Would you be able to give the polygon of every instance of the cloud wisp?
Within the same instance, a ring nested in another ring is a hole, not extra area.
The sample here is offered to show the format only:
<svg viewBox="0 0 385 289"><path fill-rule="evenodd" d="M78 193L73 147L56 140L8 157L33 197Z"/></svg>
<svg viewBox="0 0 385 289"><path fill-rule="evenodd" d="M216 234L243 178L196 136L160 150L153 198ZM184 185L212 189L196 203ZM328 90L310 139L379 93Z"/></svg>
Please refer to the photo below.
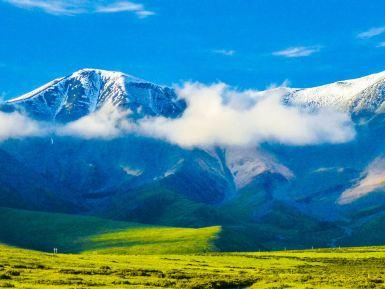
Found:
<svg viewBox="0 0 385 289"><path fill-rule="evenodd" d="M72 15L92 13L111 13L128 12L136 14L139 18L144 18L155 14L154 12L146 9L143 4L131 2L132 1L123 1L113 2L101 0L97 1L85 0L80 1L76 0L0 0L1 1L6 2L17 7L25 9L39 9L49 14L56 15Z"/></svg>
<svg viewBox="0 0 385 289"><path fill-rule="evenodd" d="M156 14L152 11L146 10L142 3L140 4L126 1L122 1L120 2L116 2L112 4L104 5L100 5L95 8L95 12L100 13L107 13L128 12L132 12L134 13L141 18L144 18Z"/></svg>
<svg viewBox="0 0 385 289"><path fill-rule="evenodd" d="M321 47L319 46L300 46L296 47L290 47L286 49L278 51L276 51L272 53L274 56L278 56L290 58L305 57L310 56L320 51Z"/></svg>
<svg viewBox="0 0 385 289"><path fill-rule="evenodd" d="M368 30L362 32L358 34L357 33L357 38L362 39L369 39L382 34L385 32L385 27L375 27Z"/></svg>
<svg viewBox="0 0 385 289"><path fill-rule="evenodd" d="M236 54L236 51L234 50L220 49L216 49L218 50L212 50L213 53L225 56L232 56Z"/></svg>

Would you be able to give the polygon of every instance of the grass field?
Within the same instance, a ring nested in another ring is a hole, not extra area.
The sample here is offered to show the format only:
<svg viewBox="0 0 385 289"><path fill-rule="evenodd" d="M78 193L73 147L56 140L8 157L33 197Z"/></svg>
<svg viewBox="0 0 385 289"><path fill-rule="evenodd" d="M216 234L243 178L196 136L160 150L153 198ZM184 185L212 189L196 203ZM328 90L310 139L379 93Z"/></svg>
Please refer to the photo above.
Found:
<svg viewBox="0 0 385 289"><path fill-rule="evenodd" d="M67 254L59 254L55 255L0 245L0 288L23 288L27 289L64 288L176 288L198 289L211 288L217 289L228 288L281 289L285 288L318 289L349 288L385 288L385 248L360 248L301 251L246 253L223 253L172 255L145 255Z"/></svg>
<svg viewBox="0 0 385 289"><path fill-rule="evenodd" d="M66 253L95 252L113 254L124 254L128 253L135 254L168 254L197 253L218 251L214 243L221 229L220 227L192 228L181 228L145 225L136 223L121 222L92 217L36 212L4 208L0 208L0 242L23 248L49 252L52 252L53 248L58 248L59 252Z"/></svg>
<svg viewBox="0 0 385 289"><path fill-rule="evenodd" d="M47 288L77 289L92 288L148 288L225 289L245 288L258 289L282 289L286 288L311 289L331 289L335 288L350 289L385 289L385 247L368 247L298 251L239 253L219 253L216 245L225 231L220 227L208 227L199 229L153 226L134 223L120 222L92 217L65 215L0 208L0 253L0 288L42 289ZM243 235L232 234L227 242L243 242ZM59 249L59 254L48 253L55 247Z"/></svg>

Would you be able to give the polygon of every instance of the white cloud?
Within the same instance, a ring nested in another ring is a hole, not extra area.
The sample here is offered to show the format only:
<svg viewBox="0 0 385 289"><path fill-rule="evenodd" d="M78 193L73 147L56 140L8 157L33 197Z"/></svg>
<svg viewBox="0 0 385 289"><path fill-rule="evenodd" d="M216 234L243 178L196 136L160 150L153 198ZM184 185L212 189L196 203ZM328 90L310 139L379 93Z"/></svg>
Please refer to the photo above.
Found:
<svg viewBox="0 0 385 289"><path fill-rule="evenodd" d="M292 47L282 50L274 52L273 51L273 55L277 56L281 56L291 58L302 57L306 57L311 55L320 51L320 47L318 46L306 46L308 47L302 46L298 46L300 47Z"/></svg>
<svg viewBox="0 0 385 289"><path fill-rule="evenodd" d="M354 186L344 191L338 200L338 204L343 205L349 204L381 188L384 188L385 184L385 158L377 158L367 167L363 174L363 178Z"/></svg>
<svg viewBox="0 0 385 289"><path fill-rule="evenodd" d="M9 113L0 112L0 141L13 138L20 138L32 136L39 136L45 134L46 132L45 128L40 124L38 122L34 121L27 117L17 112Z"/></svg>
<svg viewBox="0 0 385 289"><path fill-rule="evenodd" d="M221 49L217 50L212 50L212 52L218 54L226 56L232 56L237 52L234 50L228 50L224 49Z"/></svg>
<svg viewBox="0 0 385 289"><path fill-rule="evenodd" d="M175 119L170 119L162 117L145 119L141 121L139 131L146 135L161 138L184 147L191 147L198 146L202 147L215 145L226 146L253 146L262 142L277 142L286 144L297 145L315 144L324 142L339 143L351 140L355 134L350 118L346 114L322 111L314 113L309 113L298 108L285 106L281 103L282 89L274 89L268 92L245 91L241 92L232 90L223 83L207 86L195 83L188 83L177 89L178 94L186 100L188 105L182 117Z"/></svg>
<svg viewBox="0 0 385 289"><path fill-rule="evenodd" d="M385 47L385 40L384 42L380 42L377 46L378 48L382 48Z"/></svg>
<svg viewBox="0 0 385 289"><path fill-rule="evenodd" d="M40 0L3 0L3 1L11 4L20 8L29 9L36 9L34 8L40 9L47 13L57 15L69 15L73 14L84 13L83 9L81 9L75 5L74 7L71 2L67 3L64 1L58 1L52 0L54 1Z"/></svg>
<svg viewBox="0 0 385 289"><path fill-rule="evenodd" d="M156 14L155 12L147 10L139 10L141 11L137 11L135 12L139 18L145 18Z"/></svg>
<svg viewBox="0 0 385 289"><path fill-rule="evenodd" d="M0 0L11 4L20 8L29 9L39 9L47 13L55 15L72 15L90 13L109 13L128 12L135 13L138 17L142 18L156 14L153 12L145 9L145 7L141 4L128 1L120 1L111 3L111 2L103 0L96 1L86 0Z"/></svg>
<svg viewBox="0 0 385 289"><path fill-rule="evenodd" d="M105 5L101 5L96 8L95 12L102 13L107 13L128 12L132 12L136 13L139 17L145 17L150 16L155 14L154 12L146 10L142 4L132 3L134 2L121 1L123 2L118 2L111 4Z"/></svg>
<svg viewBox="0 0 385 289"><path fill-rule="evenodd" d="M383 34L385 31L385 27L375 27L363 32L362 32L357 35L357 38L363 39L367 39Z"/></svg>
<svg viewBox="0 0 385 289"><path fill-rule="evenodd" d="M348 115L329 111L308 112L298 107L282 105L282 97L288 88L280 87L261 92L252 90L238 91L233 89L222 83L210 85L205 85L197 83L187 83L181 87L177 87L176 91L180 98L184 98L188 104L186 109L181 117L174 119L162 117L151 117L134 121L129 118L130 111L122 111L109 102L97 111L78 120L61 126L49 127L31 120L18 113L6 114L1 113L0 139L37 135L44 135L51 133L61 136L72 136L87 139L111 139L131 134L161 139L185 148L218 146L229 147L251 147L263 142L275 142L292 145L303 145L325 143L341 143L351 140L355 135L353 125Z"/></svg>
<svg viewBox="0 0 385 289"><path fill-rule="evenodd" d="M110 139L118 137L126 132L133 131L133 126L127 118L129 111L124 111L118 110L112 103L108 103L100 109L93 113L61 127L56 127L56 134L63 136L73 136L88 139L98 138L105 139Z"/></svg>

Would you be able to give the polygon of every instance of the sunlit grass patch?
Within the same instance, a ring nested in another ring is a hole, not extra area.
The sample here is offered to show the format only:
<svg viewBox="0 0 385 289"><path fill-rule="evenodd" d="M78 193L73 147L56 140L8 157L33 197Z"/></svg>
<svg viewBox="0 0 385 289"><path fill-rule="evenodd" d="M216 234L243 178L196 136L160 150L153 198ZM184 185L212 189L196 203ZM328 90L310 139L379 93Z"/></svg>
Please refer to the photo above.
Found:
<svg viewBox="0 0 385 289"><path fill-rule="evenodd" d="M383 247L369 248L326 249L303 251L264 252L248 253L227 253L189 254L122 255L110 254L59 254L55 255L4 246L0 246L0 288L108 288L176 288L199 289L211 288L222 289L248 288L259 289L281 289L285 288L304 289L349 289L376 288L381 289L385 288L385 251Z"/></svg>

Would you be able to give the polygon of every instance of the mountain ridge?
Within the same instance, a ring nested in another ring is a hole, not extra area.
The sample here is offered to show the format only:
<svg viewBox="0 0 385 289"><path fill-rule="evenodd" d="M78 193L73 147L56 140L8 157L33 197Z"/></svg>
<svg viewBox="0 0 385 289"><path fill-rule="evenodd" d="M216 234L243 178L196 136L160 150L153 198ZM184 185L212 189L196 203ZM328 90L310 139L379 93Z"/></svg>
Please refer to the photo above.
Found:
<svg viewBox="0 0 385 289"><path fill-rule="evenodd" d="M180 114L185 107L185 103L177 98L176 94L172 89L153 84L127 74L96 69L82 69L66 77L59 78L28 93L18 97L5 101L6 105L13 106L21 109L34 118L47 121L67 122L76 120L82 117L94 112L107 103L112 103L113 105L122 109L128 109L132 112L131 117L136 118L140 118L146 115L157 116L167 116L174 117Z"/></svg>
<svg viewBox="0 0 385 289"><path fill-rule="evenodd" d="M346 143L299 146L276 143L263 143L256 147L243 147L183 148L160 139L127 133L115 139L87 139L58 135L5 140L0 145L0 163L4 164L0 179L0 206L34 210L96 216L117 220L169 226L190 227L222 226L224 239L240 235L251 250L261 243L266 248L301 248L316 244L320 246L336 245L340 241L357 245L371 242L359 238L359 232L368 227L381 231L385 206L378 206L385 202L382 161L385 155L385 124L382 108L385 98L383 73L368 78L334 83L320 89L302 104L296 104L295 89L281 88L282 101L288 105L304 105L312 110L337 106L346 113L351 114L357 133L356 139ZM111 99L118 108L133 111L133 121L148 117L177 118L182 115L187 105L172 88L163 87L118 73L86 69L65 78L61 78L23 97L10 100L7 105L15 110L27 113L32 119L68 123L90 114ZM353 89L333 102L317 102L326 90L353 85ZM343 195L355 195L351 202L338 202ZM369 114L370 121L361 121L361 117L355 118L356 114ZM25 171L36 182L22 179Z"/></svg>
<svg viewBox="0 0 385 289"><path fill-rule="evenodd" d="M381 96L380 103L366 102L364 96L368 96L375 85L385 85L385 71L358 78L340 81L311 88L297 89L288 96L292 103L308 105L319 108L321 107L332 108L344 111L357 112L364 110L371 112L375 112L380 108L382 113L384 99L385 101L384 87L380 87L382 91Z"/></svg>
<svg viewBox="0 0 385 289"><path fill-rule="evenodd" d="M116 106L130 109L137 114L141 106L146 110L145 115L175 117L183 113L186 104L178 98L172 88L165 86L161 86L121 72L89 68L85 68L77 71L69 76L56 79L30 92L6 101L7 105L21 105L28 111L34 108L29 108L28 103L51 91L55 95L55 88L61 84L66 90L57 92L63 99L58 102L44 100L47 105L55 108L51 119L55 119L63 107L76 104L81 105L88 101L88 113L93 112L107 101L111 101ZM385 71L349 80L344 80L309 88L297 88L281 87L284 91L282 99L285 103L296 105L302 105L316 109L322 108L335 109L347 112L358 112L362 111L373 112L383 112L385 105ZM82 95L86 98L76 103L69 101L71 93ZM155 99L150 97L153 92L158 92L157 97L163 93L168 97ZM157 107L157 102L170 107L164 110ZM274 92L275 89L261 90L259 94ZM128 91L130 84L137 87L136 91ZM83 85L83 91L74 90L78 85ZM133 103L126 102L129 97L134 99ZM140 99L134 93L140 93ZM375 98L373 93L380 97ZM79 82L73 83L74 79Z"/></svg>

